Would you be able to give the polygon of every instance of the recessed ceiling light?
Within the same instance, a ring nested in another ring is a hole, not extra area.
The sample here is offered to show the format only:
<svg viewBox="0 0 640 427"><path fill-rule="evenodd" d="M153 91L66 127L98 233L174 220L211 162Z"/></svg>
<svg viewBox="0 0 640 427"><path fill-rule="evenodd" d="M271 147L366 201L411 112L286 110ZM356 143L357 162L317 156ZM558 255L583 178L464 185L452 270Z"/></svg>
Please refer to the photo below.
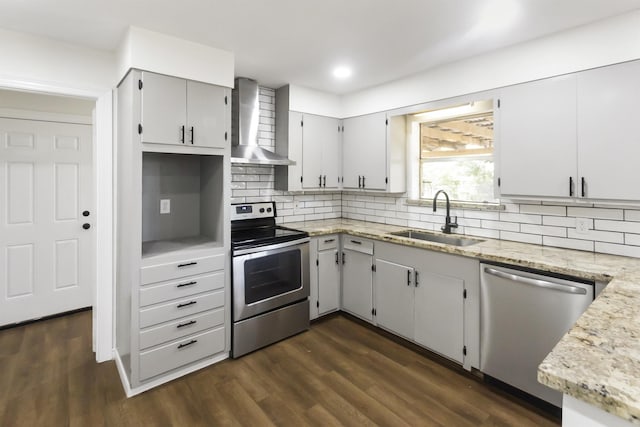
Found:
<svg viewBox="0 0 640 427"><path fill-rule="evenodd" d="M339 66L335 68L334 67L333 73L334 77L338 79L345 79L349 78L352 74L352 69L346 66Z"/></svg>

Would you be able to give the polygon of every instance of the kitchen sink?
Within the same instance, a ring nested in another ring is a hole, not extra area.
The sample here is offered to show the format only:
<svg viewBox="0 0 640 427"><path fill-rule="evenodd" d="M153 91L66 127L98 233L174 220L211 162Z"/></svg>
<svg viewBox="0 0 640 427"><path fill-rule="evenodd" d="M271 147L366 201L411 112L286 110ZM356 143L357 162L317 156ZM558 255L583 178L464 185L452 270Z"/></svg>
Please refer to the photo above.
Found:
<svg viewBox="0 0 640 427"><path fill-rule="evenodd" d="M401 231L388 233L392 235L420 240L433 242L457 246L468 246L482 242L484 240L466 238L464 237L438 234L415 230L405 230Z"/></svg>

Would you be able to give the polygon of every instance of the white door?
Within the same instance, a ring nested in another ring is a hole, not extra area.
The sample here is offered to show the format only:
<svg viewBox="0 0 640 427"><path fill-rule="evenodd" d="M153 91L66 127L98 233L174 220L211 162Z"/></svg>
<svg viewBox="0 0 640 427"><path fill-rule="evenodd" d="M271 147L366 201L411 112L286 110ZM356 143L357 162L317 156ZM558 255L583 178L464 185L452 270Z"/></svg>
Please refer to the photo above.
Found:
<svg viewBox="0 0 640 427"><path fill-rule="evenodd" d="M372 259L371 255L345 249L343 252L343 269L342 308L350 313L370 321L373 319L372 309L373 305L372 270L371 272Z"/></svg>
<svg viewBox="0 0 640 427"><path fill-rule="evenodd" d="M414 268L384 260L376 259L376 272L374 276L376 303L376 323L408 339L414 339Z"/></svg>
<svg viewBox="0 0 640 427"><path fill-rule="evenodd" d="M318 314L321 315L338 309L339 305L340 283L340 270L338 249L321 251L318 254Z"/></svg>
<svg viewBox="0 0 640 427"><path fill-rule="evenodd" d="M0 235L0 326L37 318L92 305L93 228L84 229L83 225L93 226L91 126L26 120L0 119Z"/></svg>

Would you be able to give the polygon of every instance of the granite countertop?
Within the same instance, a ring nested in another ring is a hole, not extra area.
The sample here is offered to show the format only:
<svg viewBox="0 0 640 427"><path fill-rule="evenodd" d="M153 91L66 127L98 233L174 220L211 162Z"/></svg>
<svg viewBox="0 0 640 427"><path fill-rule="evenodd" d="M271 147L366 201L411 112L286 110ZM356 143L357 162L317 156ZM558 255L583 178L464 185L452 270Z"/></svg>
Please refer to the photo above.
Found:
<svg viewBox="0 0 640 427"><path fill-rule="evenodd" d="M346 219L325 220L289 223L285 226L306 231L312 236L341 233L481 259L528 267L598 281L611 282L539 366L538 379L543 384L600 408L636 424L640 424L640 261L635 258L579 251L483 238L481 242L470 246L460 247L390 235L389 233L407 229L403 227Z"/></svg>

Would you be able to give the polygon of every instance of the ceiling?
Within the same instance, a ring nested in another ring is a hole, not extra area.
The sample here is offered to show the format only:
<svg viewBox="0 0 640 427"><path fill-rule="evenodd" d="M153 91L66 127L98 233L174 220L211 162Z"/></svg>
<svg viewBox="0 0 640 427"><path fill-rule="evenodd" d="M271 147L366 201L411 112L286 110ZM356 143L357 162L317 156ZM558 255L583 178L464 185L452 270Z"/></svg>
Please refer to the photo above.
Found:
<svg viewBox="0 0 640 427"><path fill-rule="evenodd" d="M342 0L194 0L168 1L144 0L2 0L0 7L0 28L35 34L95 48L115 50L127 27L132 25L232 51L236 58L236 75L255 78L263 85L276 88L288 83L340 94L352 92L401 78L440 65L623 13L640 7L640 0ZM352 77L339 82L330 74L336 65L347 65L353 69Z"/></svg>

